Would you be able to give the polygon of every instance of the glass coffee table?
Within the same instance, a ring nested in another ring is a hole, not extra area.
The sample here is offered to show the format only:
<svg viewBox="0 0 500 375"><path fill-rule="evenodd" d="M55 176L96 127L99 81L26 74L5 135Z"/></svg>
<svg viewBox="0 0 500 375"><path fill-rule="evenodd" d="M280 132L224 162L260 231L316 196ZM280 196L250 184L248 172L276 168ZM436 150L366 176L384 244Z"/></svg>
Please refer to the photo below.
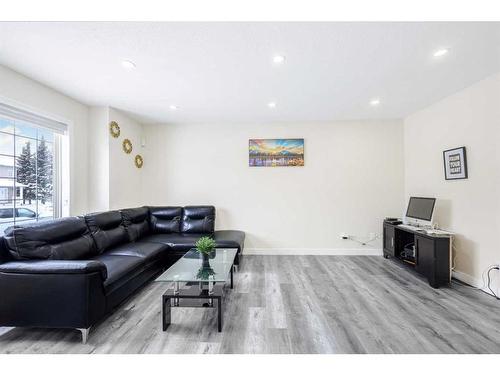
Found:
<svg viewBox="0 0 500 375"><path fill-rule="evenodd" d="M218 332L222 331L222 323L224 288L226 281L230 280L230 288L233 289L233 281L234 263L237 253L237 248L218 249L217 247L208 257L203 257L194 249L190 250L181 258L155 280L157 282L164 282L173 283L173 287L168 289L162 296L162 319L163 331L166 331L171 322L171 307L197 307L214 308L214 300L217 300L218 315Z"/></svg>

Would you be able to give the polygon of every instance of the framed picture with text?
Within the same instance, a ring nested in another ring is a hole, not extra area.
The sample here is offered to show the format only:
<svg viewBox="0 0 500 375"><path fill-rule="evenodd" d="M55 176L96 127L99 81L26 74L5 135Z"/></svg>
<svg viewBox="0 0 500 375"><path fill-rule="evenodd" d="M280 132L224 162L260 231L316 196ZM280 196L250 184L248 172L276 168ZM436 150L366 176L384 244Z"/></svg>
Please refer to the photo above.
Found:
<svg viewBox="0 0 500 375"><path fill-rule="evenodd" d="M445 180L467 179L468 177L467 168L466 151L465 147L456 148L443 151L444 164Z"/></svg>

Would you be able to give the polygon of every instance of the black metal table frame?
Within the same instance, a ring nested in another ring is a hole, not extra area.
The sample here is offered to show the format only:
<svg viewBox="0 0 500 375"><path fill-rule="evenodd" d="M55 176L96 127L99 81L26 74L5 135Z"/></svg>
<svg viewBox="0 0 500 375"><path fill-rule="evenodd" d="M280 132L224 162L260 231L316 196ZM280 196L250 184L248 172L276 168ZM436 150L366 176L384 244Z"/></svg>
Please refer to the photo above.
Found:
<svg viewBox="0 0 500 375"><path fill-rule="evenodd" d="M213 301L217 300L218 318L218 332L222 332L223 303L225 282L219 282L206 281L202 282L192 282L187 284L195 284L186 289L179 289L179 282L174 282L174 289L168 289L162 296L162 328L165 332L171 323L171 311L172 307L192 307L211 308L215 307ZM207 300L207 303L202 304L202 305L194 303L183 303L181 306L181 300ZM233 281L234 265L232 265L230 273L230 289L233 289ZM208 284L208 289L203 287Z"/></svg>

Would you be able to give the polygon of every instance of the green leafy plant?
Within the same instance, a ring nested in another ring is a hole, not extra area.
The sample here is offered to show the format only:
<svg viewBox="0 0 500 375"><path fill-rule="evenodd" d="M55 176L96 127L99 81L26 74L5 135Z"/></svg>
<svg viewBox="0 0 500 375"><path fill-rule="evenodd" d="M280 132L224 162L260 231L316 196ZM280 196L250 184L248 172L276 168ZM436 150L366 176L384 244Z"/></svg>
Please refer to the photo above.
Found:
<svg viewBox="0 0 500 375"><path fill-rule="evenodd" d="M205 236L206 237L202 237L195 243L196 249L199 253L204 254L210 254L214 249L216 245L216 244L215 240L209 237Z"/></svg>
<svg viewBox="0 0 500 375"><path fill-rule="evenodd" d="M209 280L210 276L212 276L216 274L216 273L212 268L208 267L202 267L198 270L197 275L197 279L202 280Z"/></svg>

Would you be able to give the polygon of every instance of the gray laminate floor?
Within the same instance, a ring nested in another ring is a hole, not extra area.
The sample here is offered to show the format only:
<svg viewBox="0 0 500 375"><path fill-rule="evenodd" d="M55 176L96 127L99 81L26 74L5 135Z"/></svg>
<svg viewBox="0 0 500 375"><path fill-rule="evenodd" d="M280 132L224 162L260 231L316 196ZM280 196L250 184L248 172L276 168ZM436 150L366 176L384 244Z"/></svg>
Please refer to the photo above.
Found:
<svg viewBox="0 0 500 375"><path fill-rule="evenodd" d="M46 329L0 328L0 353L500 353L500 302L477 290L456 282L449 287L434 290L428 286L425 280L403 268L399 263L379 257L353 256L245 256L241 267L235 278L235 288L227 294L223 333L216 333L216 310L200 309L173 309L172 323L167 332L162 332L160 322L160 297L166 285L152 282L92 330L87 345L81 344L79 332L72 330Z"/></svg>

